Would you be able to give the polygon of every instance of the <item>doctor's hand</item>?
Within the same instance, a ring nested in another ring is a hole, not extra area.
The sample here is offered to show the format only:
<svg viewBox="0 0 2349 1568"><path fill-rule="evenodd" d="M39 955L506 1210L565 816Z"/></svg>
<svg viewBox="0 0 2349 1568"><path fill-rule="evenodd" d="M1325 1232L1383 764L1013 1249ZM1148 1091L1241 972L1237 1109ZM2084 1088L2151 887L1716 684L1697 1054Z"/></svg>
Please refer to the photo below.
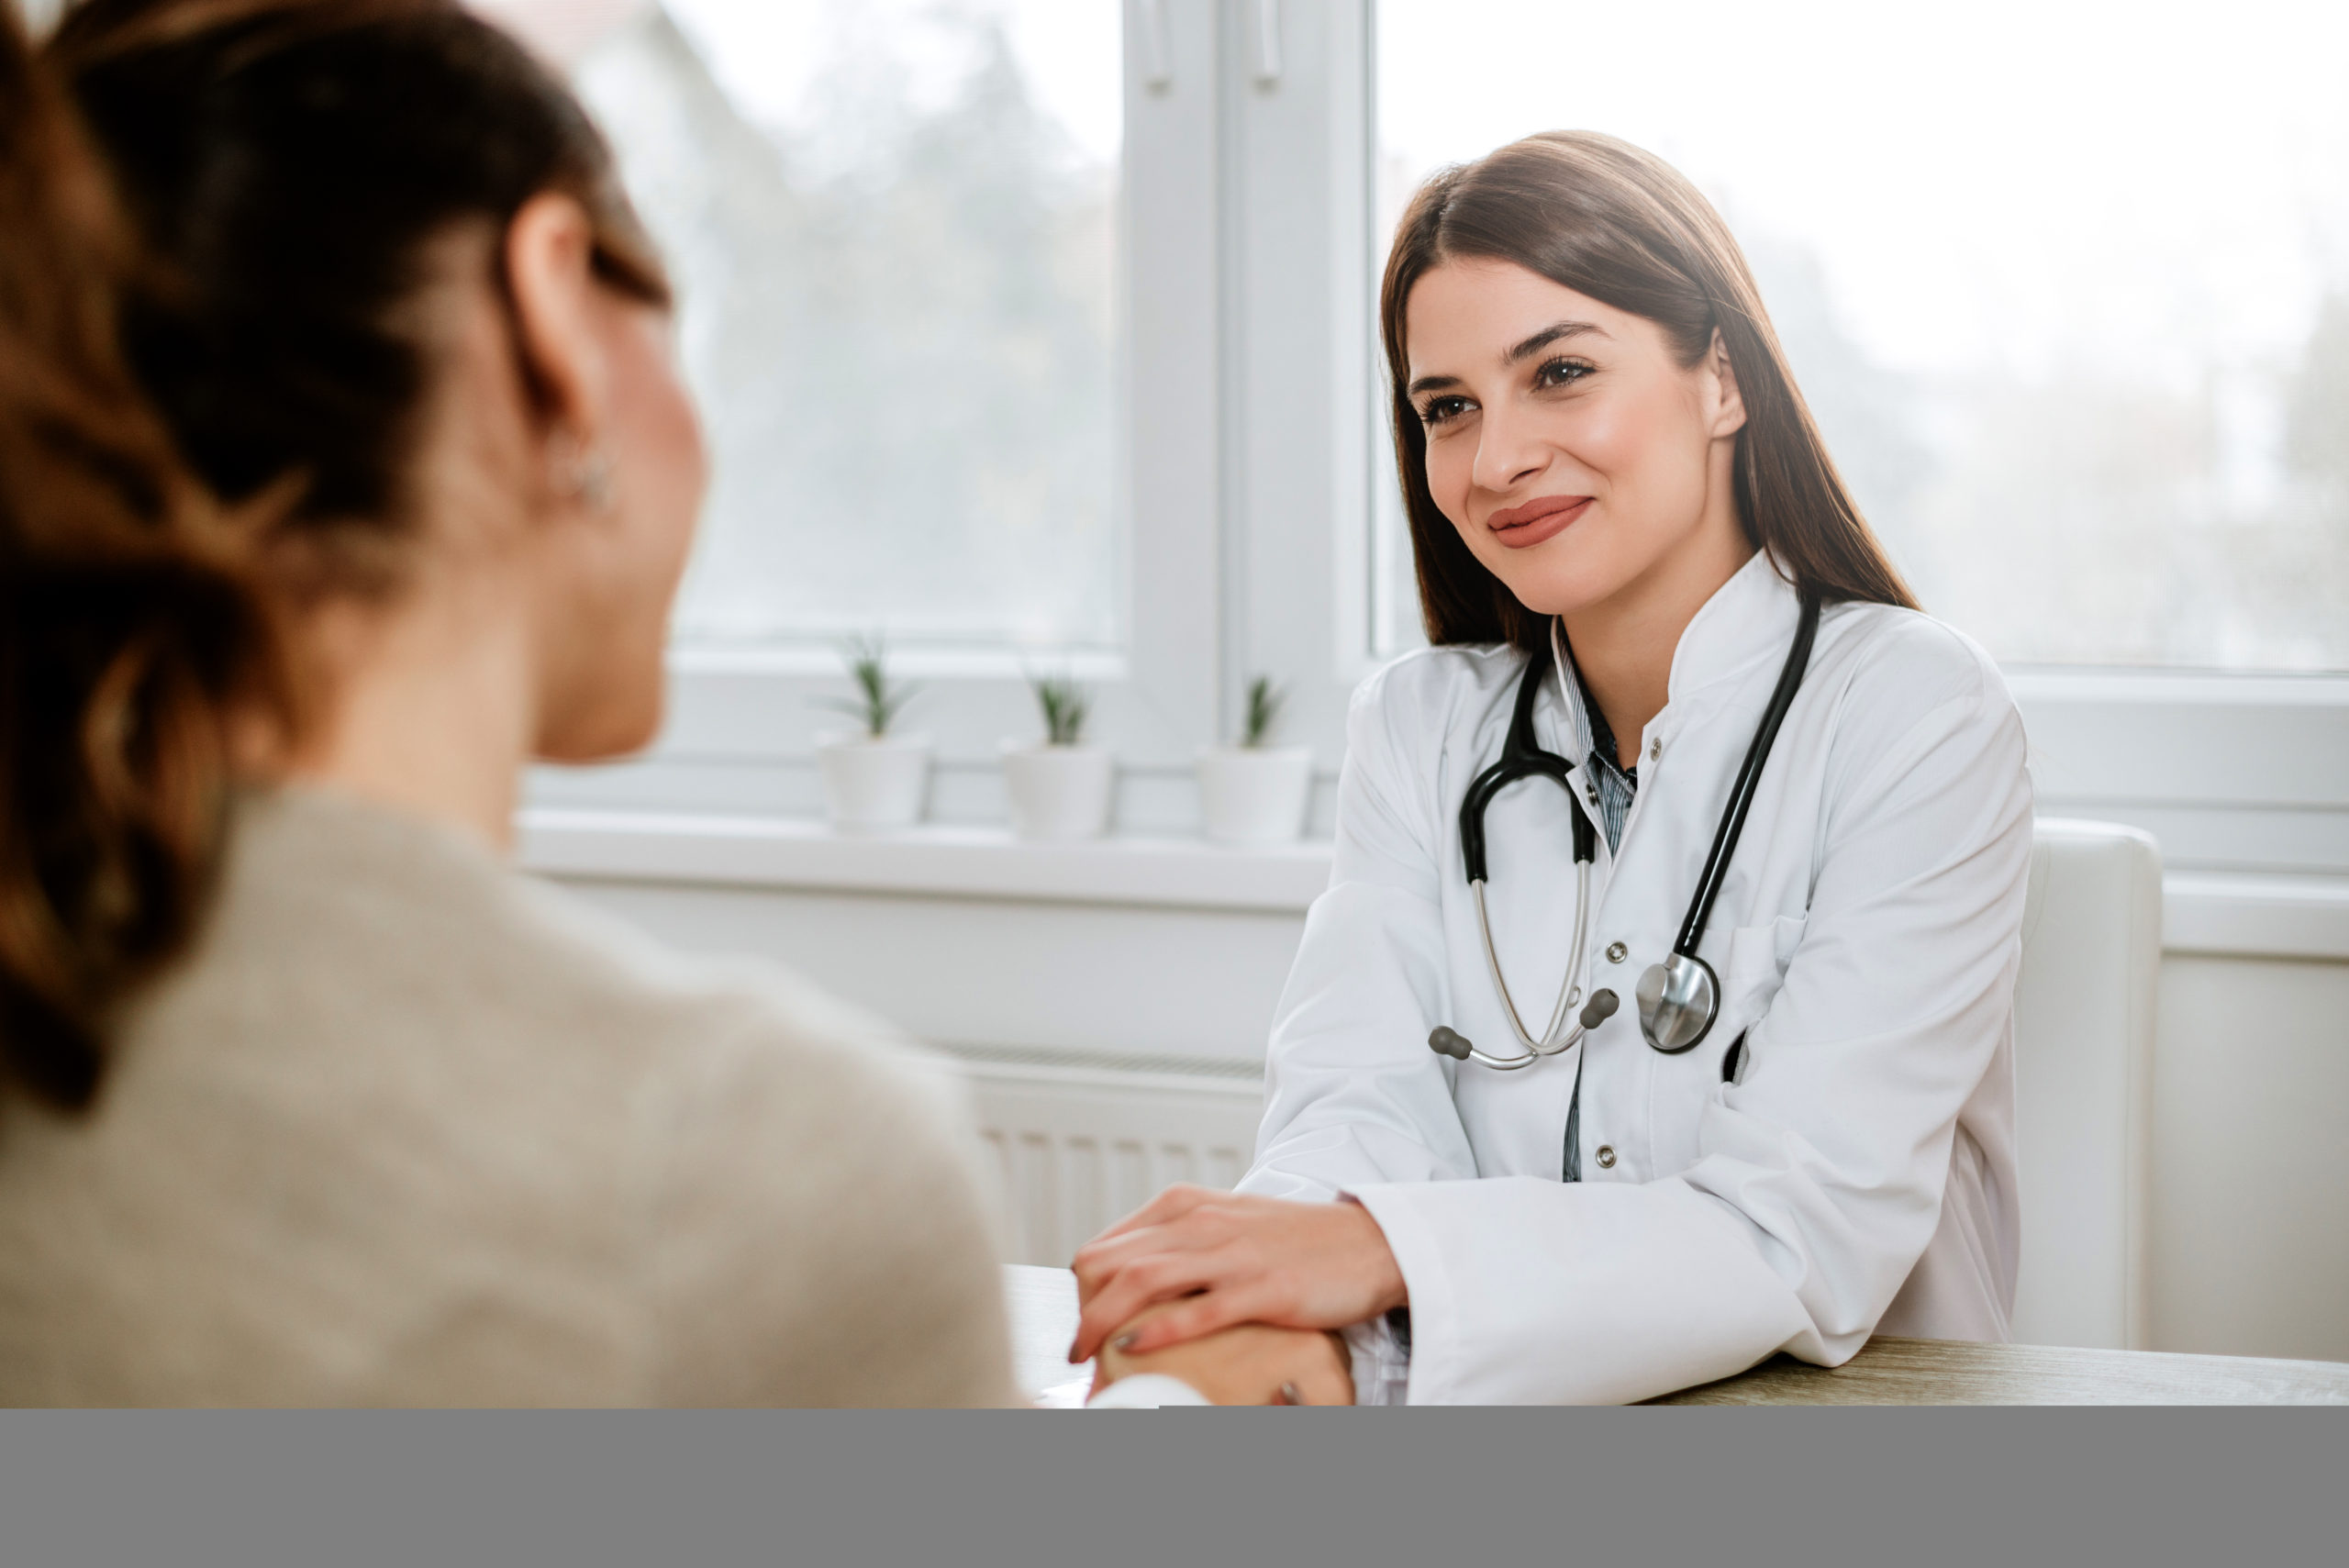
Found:
<svg viewBox="0 0 2349 1568"><path fill-rule="evenodd" d="M1069 1360L1076 1363L1097 1354L1114 1333L1120 1354L1141 1355L1241 1323L1258 1322L1297 1329L1337 1329L1408 1304L1406 1282L1376 1221L1359 1204L1294 1202L1177 1184L1078 1251L1073 1262L1083 1309ZM1125 1327L1160 1302L1175 1304L1141 1323Z"/></svg>
<svg viewBox="0 0 2349 1568"><path fill-rule="evenodd" d="M1178 1378L1218 1406L1264 1406L1270 1405L1342 1406L1353 1403L1351 1357L1341 1339L1332 1332L1247 1322L1154 1351L1131 1354L1118 1350L1116 1337L1103 1347L1096 1365L1094 1394L1123 1377L1157 1373ZM1123 1329L1133 1331L1179 1305L1169 1303L1149 1309Z"/></svg>

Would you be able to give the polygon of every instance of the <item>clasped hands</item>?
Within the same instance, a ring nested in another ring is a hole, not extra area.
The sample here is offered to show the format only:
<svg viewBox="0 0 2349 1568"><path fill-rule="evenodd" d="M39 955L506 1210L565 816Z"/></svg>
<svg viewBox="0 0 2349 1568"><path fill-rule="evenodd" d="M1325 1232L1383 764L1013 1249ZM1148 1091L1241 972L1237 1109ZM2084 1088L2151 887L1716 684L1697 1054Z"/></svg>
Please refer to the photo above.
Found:
<svg viewBox="0 0 2349 1568"><path fill-rule="evenodd" d="M1154 1371L1180 1378L1216 1404L1351 1404L1353 1386L1348 1353L1336 1331L1408 1303L1400 1270L1376 1221L1359 1204L1294 1202L1177 1184L1079 1250L1074 1261L1082 1310L1070 1362L1097 1358L1096 1389L1126 1375Z"/></svg>

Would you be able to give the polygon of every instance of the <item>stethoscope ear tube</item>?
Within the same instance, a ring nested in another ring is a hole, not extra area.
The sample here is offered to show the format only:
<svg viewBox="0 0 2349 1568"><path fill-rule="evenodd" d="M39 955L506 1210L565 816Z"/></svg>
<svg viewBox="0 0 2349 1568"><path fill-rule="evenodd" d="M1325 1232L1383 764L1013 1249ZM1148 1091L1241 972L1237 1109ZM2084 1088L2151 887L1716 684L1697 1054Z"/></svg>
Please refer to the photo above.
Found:
<svg viewBox="0 0 2349 1568"><path fill-rule="evenodd" d="M1759 780L1783 722L1805 674L1820 615L1820 601L1807 592L1801 597L1798 629L1764 717L1735 777L1729 800L1673 952L1693 960L1744 825Z"/></svg>
<svg viewBox="0 0 2349 1568"><path fill-rule="evenodd" d="M1471 1040L1447 1027L1438 1026L1429 1036L1428 1044L1434 1052L1464 1062L1474 1060L1499 1071L1513 1071L1568 1049L1588 1031L1595 1029L1620 1008L1619 998L1611 989L1603 988L1595 993L1580 1013L1575 1032L1552 1050L1528 1052L1515 1057L1498 1057L1476 1049Z"/></svg>
<svg viewBox="0 0 2349 1568"><path fill-rule="evenodd" d="M1571 1049L1587 1030L1614 1011L1617 1004L1611 992L1600 993L1606 999L1603 1009L1595 996L1581 1027L1563 1033L1570 1009L1580 1000L1585 971L1583 954L1588 933L1590 864L1577 864L1577 904L1571 962L1553 1014L1543 1031L1537 1037L1526 1026L1508 985L1493 939L1482 881L1471 884L1489 970L1508 1022L1522 1051L1516 1056L1499 1057L1475 1050L1464 1037L1448 1029L1439 1029L1430 1036L1430 1048L1462 1060L1473 1059L1503 1070L1513 1070Z"/></svg>
<svg viewBox="0 0 2349 1568"><path fill-rule="evenodd" d="M1571 803L1577 877L1576 913L1572 956L1552 1018L1539 1036L1530 1029L1517 1007L1500 964L1486 906L1486 812L1494 797L1512 784L1533 777L1549 778L1572 795L1571 764L1540 747L1533 725L1533 711L1553 655L1546 638L1528 651L1529 662L1519 685L1500 758L1475 777L1464 794L1458 819L1463 857L1490 973L1508 1024L1521 1050L1516 1056L1499 1056L1478 1050L1464 1035L1440 1025L1428 1038L1431 1050L1462 1062L1473 1060L1502 1071L1514 1071L1570 1049L1617 1007L1612 991L1592 997L1579 1027L1565 1031L1568 1016L1582 997L1590 903L1589 883L1597 840L1585 814Z"/></svg>
<svg viewBox="0 0 2349 1568"><path fill-rule="evenodd" d="M1499 760L1477 774L1464 794L1458 818L1466 880L1475 885L1487 881L1485 815L1492 799L1510 784L1530 777L1549 777L1571 794L1570 765L1563 759L1538 747L1533 726L1533 708L1552 656L1546 639L1528 652L1531 662L1519 688ZM1586 862L1596 852L1585 853L1582 834L1576 833L1576 860Z"/></svg>

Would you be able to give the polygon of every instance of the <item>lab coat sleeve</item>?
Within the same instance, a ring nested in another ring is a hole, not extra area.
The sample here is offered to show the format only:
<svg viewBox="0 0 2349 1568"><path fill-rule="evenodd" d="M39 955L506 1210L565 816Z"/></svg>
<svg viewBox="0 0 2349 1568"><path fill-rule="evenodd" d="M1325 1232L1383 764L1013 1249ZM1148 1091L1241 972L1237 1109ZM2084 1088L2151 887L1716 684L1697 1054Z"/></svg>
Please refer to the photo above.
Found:
<svg viewBox="0 0 2349 1568"><path fill-rule="evenodd" d="M1435 768L1398 753L1396 730L1417 734L1431 754L1440 736L1442 708L1417 689L1443 673L1427 655L1374 675L1356 694L1349 713L1347 751L1340 780L1331 884L1310 908L1297 959L1278 1006L1267 1053L1267 1101L1254 1162L1240 1190L1275 1196L1328 1202L1360 1183L1423 1183L1474 1175L1475 1159L1452 1099L1447 1062L1426 1044L1430 1022L1445 1009L1445 948L1437 893L1443 837L1435 806Z"/></svg>
<svg viewBox="0 0 2349 1568"><path fill-rule="evenodd" d="M1823 824L1809 915L1779 992L1749 1035L1742 1082L1716 1088L1699 1123L1698 1162L1676 1174L1645 1183L1561 1184L1525 1177L1457 1184L1395 1182L1351 1189L1380 1222L1409 1285L1412 1322L1411 1403L1630 1402L1732 1374L1781 1349L1816 1363L1840 1364L1864 1343L1935 1232L1959 1114L1990 1069L2009 1027L2030 854L2031 806L2021 723L1993 668L1967 643L1968 659L1891 660L1853 683L1826 769ZM1954 638L1923 622L1920 636Z"/></svg>

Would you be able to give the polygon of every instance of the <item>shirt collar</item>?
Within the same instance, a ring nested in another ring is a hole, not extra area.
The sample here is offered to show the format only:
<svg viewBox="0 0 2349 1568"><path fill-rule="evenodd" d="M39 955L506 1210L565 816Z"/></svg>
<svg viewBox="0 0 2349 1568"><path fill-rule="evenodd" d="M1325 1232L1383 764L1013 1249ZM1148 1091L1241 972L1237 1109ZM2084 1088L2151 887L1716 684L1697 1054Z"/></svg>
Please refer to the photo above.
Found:
<svg viewBox="0 0 2349 1568"><path fill-rule="evenodd" d="M1589 755L1621 769L1621 762L1611 728L1590 693L1557 617L1552 617L1552 642L1553 656L1564 673L1562 680L1572 690L1574 701L1568 706L1578 717L1580 740Z"/></svg>

